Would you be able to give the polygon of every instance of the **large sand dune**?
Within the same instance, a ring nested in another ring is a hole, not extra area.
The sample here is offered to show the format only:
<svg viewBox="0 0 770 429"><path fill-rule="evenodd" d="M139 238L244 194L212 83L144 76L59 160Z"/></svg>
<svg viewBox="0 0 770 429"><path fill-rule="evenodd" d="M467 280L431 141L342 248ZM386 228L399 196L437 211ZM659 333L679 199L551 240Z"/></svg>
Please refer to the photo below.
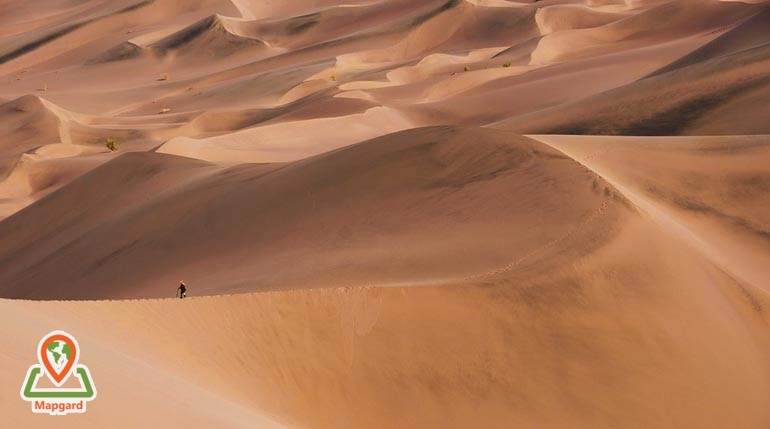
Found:
<svg viewBox="0 0 770 429"><path fill-rule="evenodd" d="M402 132L289 164L258 164L221 168L185 158L149 153L123 155L79 178L63 189L0 224L0 234L7 238L1 248L3 296L42 298L97 298L163 296L180 276L197 285L197 294L263 289L442 281L455 282L523 258L530 262L549 254L549 243L565 241L585 225L601 228L613 217L592 218L613 200L611 188L577 163L541 143L500 131L438 127ZM74 205L82 210L67 212ZM16 243L29 243L23 250ZM22 225L40 225L30 230Z"/></svg>
<svg viewBox="0 0 770 429"><path fill-rule="evenodd" d="M29 362L30 351L51 323L79 334L84 353L101 392L86 418L72 421L73 427L118 419L114 427L130 427L137 418L122 400L128 400L140 410L151 410L157 424L176 425L192 419L200 426L237 426L248 420L253 427L270 427L265 418L293 427L500 427L536 425L540 427L763 427L769 423L764 400L770 389L767 295L735 279L670 230L653 213L621 208L622 228L607 232L594 251L575 251L573 241L556 246L563 255L556 266L544 261L519 268L494 281L469 281L477 286L451 287L329 289L196 298L186 301L23 302L1 301L3 323L13 355L3 358L4 384L16 385ZM25 404L9 408L11 420L32 428L36 425ZM45 320L10 329L20 317Z"/></svg>
<svg viewBox="0 0 770 429"><path fill-rule="evenodd" d="M469 428L769 428L770 364L770 5L767 1L669 0L358 0L341 3L329 0L153 0L0 0L0 335L0 412L7 427ZM84 415L60 418L33 415L17 393L41 336L58 328L77 336L100 393ZM190 300L170 299L180 279L188 283ZM104 146L108 137L120 142L116 153Z"/></svg>

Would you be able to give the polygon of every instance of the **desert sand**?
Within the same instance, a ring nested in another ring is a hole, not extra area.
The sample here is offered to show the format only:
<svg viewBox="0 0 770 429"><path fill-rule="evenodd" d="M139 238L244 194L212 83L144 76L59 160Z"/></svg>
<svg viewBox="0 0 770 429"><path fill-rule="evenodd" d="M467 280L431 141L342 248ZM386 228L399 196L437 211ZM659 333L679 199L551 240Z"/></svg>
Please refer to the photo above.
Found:
<svg viewBox="0 0 770 429"><path fill-rule="evenodd" d="M770 428L770 137L770 3L763 1L671 0L348 0L210 0L198 1L0 0L0 334L0 412L8 427L365 428ZM99 392L84 415L36 416L18 394L41 337L56 329L76 335ZM172 298L181 278L189 287L187 300ZM107 138L120 143L114 152L106 147Z"/></svg>

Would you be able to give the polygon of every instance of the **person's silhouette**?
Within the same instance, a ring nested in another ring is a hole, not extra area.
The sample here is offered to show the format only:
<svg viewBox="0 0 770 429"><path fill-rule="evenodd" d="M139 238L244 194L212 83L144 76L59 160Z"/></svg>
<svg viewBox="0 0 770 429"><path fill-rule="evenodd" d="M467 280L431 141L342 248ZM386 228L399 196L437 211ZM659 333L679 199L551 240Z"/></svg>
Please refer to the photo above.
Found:
<svg viewBox="0 0 770 429"><path fill-rule="evenodd" d="M185 281L180 281L180 284L177 290L177 293L180 299L185 298L186 296L186 286L184 282Z"/></svg>

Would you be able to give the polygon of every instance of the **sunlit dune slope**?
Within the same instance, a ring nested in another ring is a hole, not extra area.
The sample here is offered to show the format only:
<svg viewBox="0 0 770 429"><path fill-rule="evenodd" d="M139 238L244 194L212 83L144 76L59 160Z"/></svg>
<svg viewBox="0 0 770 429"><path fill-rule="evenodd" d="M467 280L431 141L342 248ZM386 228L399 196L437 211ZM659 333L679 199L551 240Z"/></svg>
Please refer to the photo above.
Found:
<svg viewBox="0 0 770 429"><path fill-rule="evenodd" d="M157 422L198 421L191 426L267 427L266 418L289 427L447 428L531 426L552 427L758 428L770 423L764 400L770 392L767 295L746 291L742 285L645 215L618 206L622 226L605 235L598 247L588 252L584 241L561 243L559 263L519 267L497 281L466 287L370 288L287 291L181 300L104 302L0 302L0 318L12 355L2 355L3 381L15 386L32 360L37 339L53 324L77 335L98 386L100 395L83 418L63 420L65 427L95 427L106 418L116 427L132 427L138 413L153 415ZM30 428L38 424L26 406L17 406L5 417ZM32 321L21 325L10 323L22 315ZM127 410L123 399L133 401Z"/></svg>

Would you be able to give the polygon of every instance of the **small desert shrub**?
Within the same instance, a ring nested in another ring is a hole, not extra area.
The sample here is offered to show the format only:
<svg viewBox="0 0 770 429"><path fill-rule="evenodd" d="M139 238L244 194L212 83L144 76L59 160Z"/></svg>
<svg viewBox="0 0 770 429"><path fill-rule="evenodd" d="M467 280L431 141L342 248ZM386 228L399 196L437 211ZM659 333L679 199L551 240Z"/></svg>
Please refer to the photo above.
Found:
<svg viewBox="0 0 770 429"><path fill-rule="evenodd" d="M118 150L119 148L119 144L118 142L115 138L109 137L105 140L105 145L110 151L114 152Z"/></svg>
<svg viewBox="0 0 770 429"><path fill-rule="evenodd" d="M465 66L464 69L465 72L467 72L471 69L467 66Z"/></svg>
<svg viewBox="0 0 770 429"><path fill-rule="evenodd" d="M162 81L166 81L170 78L169 77L168 73L164 73L161 79L158 79Z"/></svg>
<svg viewBox="0 0 770 429"><path fill-rule="evenodd" d="M511 67L511 62L509 61L505 61L507 62L503 63L503 67L506 68Z"/></svg>
<svg viewBox="0 0 770 429"><path fill-rule="evenodd" d="M337 81L337 77L336 73L333 73L330 77L332 81Z"/></svg>

